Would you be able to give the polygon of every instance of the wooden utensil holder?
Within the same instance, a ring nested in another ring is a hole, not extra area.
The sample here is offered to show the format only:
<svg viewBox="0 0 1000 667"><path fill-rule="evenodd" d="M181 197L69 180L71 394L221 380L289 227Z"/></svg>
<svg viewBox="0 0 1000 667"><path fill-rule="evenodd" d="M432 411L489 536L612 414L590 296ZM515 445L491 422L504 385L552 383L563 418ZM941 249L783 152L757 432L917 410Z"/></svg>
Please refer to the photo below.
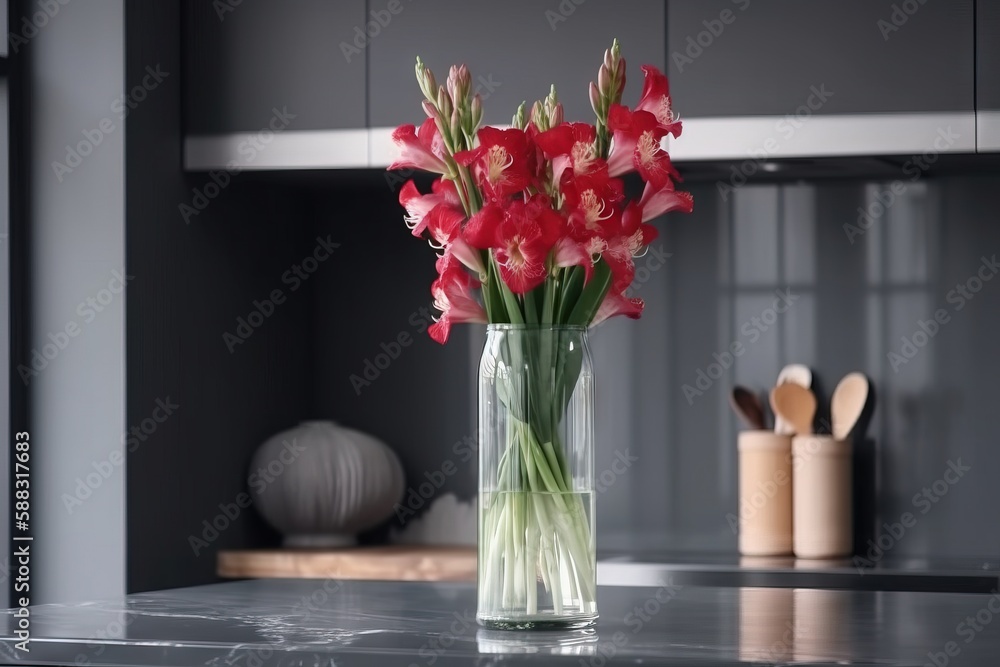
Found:
<svg viewBox="0 0 1000 667"><path fill-rule="evenodd" d="M778 556L791 554L793 545L792 534L792 477L791 436L780 435L768 430L747 430L739 433L738 440L739 464L739 552L746 556Z"/></svg>

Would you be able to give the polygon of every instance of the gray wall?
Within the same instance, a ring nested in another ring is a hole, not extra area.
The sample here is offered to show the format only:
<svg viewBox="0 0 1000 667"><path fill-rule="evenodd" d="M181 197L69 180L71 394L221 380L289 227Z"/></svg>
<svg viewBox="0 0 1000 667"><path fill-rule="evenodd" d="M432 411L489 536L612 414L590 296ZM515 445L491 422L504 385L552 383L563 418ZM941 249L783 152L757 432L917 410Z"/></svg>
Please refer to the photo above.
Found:
<svg viewBox="0 0 1000 667"><path fill-rule="evenodd" d="M38 375L29 379L33 476L32 515L38 548L33 564L33 603L114 596L125 592L124 468L110 464L91 494L70 510L64 502L99 464L122 454L122 434L125 427L125 297L106 290L115 273L125 270L124 227L124 135L121 122L110 109L113 101L122 95L124 75L124 6L117 0L65 4L25 48L30 49L32 184L30 206L31 232L32 336L29 347L52 357ZM97 129L104 118L112 130L92 135L97 146L75 167L57 177L52 162L67 163L67 146L89 141L83 133ZM55 348L49 334L62 341L65 349ZM102 301L96 307L85 304L88 298Z"/></svg>
<svg viewBox="0 0 1000 667"><path fill-rule="evenodd" d="M263 179L251 173L236 173L219 188L208 174L184 174L181 168L182 92L181 14L178 1L127 1L127 88L141 85L150 67L170 73L129 115L126 135L127 265L132 276L127 298L127 424L144 430L142 441L130 442L127 465L127 589L132 592L214 582L217 550L225 548L273 545L277 539L253 510L237 506L237 500L247 489L248 466L255 448L273 433L312 417L313 375L312 281L296 285L283 282L283 274L315 249L314 213L302 208L293 182ZM276 288L284 291L286 298L244 342L225 342L223 335L237 332L237 318L248 318L256 301L266 299ZM197 205L200 212L184 217L180 207ZM168 402L175 406L167 416L156 404ZM317 270L325 271L340 258L334 255ZM237 516L225 517L223 508L236 507ZM220 526L214 534L204 523Z"/></svg>
<svg viewBox="0 0 1000 667"><path fill-rule="evenodd" d="M691 183L697 212L659 222L662 235L639 265L636 291L648 304L641 321L612 321L592 332L598 386L598 472L610 470L617 454L626 452L639 459L600 494L598 501L599 548L733 553L737 542L726 516L736 513L736 422L727 404L727 393L735 383L762 390L771 386L783 364L801 361L814 369L822 409L827 417L830 393L844 373L860 369L873 380L878 404L865 438L856 447L858 545L909 511L918 517L917 525L892 547L892 556L974 556L1000 553L1000 533L989 528L988 509L1000 460L992 425L1000 356L993 343L1000 303L1000 281L989 281L969 300L951 291L977 274L984 258L1000 252L1000 237L991 203L1000 175L918 177L902 163L888 166L879 178L813 179L785 184L749 184L722 198L714 180ZM343 200L330 189L345 182L337 175L316 192L317 206L331 206L331 226L364 215L365 223L347 225L351 246L317 293L319 345L315 373L319 412L381 436L400 451L411 486L455 457L453 444L474 429L475 366L482 335L480 328L455 328L455 339L442 349L408 323L409 316L429 299L433 257L402 228L394 196L379 173L367 180L348 181L357 197ZM349 380L388 341L405 330L416 341L370 385L356 392ZM684 384L699 389L696 378L735 342L742 342L746 351L699 395L685 396ZM905 363L889 357L941 308L949 320ZM943 478L950 461L972 468L935 500L913 498ZM437 495L451 491L468 500L475 491L475 468L469 464L448 480ZM773 303L777 289L799 297L765 329L754 324ZM859 207L869 208L894 182L900 190L883 214L859 225Z"/></svg>

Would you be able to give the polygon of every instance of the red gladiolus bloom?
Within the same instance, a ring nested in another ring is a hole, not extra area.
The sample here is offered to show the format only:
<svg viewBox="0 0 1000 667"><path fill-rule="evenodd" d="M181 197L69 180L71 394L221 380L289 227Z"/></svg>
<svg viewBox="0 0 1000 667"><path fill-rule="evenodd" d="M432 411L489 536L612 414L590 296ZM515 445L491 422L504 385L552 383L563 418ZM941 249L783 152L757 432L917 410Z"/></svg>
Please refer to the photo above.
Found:
<svg viewBox="0 0 1000 667"><path fill-rule="evenodd" d="M477 183L489 201L497 202L508 196L522 191L529 185L532 179L534 147L530 144L528 136L525 132L517 129L500 130L492 127L484 127L478 131L479 146L473 149L456 153L454 158L459 164L472 167Z"/></svg>
<svg viewBox="0 0 1000 667"><path fill-rule="evenodd" d="M693 196L687 192L674 190L673 185L669 184L662 188L656 189L651 184L647 184L638 205L642 208L642 221L645 222L659 216L672 211L680 211L689 214L693 209Z"/></svg>
<svg viewBox="0 0 1000 667"><path fill-rule="evenodd" d="M624 186L621 180L609 178L606 172L598 172L590 175L574 177L569 173L565 173L561 189L565 198L564 211L568 212L571 231L575 239L583 241L595 236L607 238L617 232L620 217L617 205L624 197Z"/></svg>
<svg viewBox="0 0 1000 667"><path fill-rule="evenodd" d="M612 279L611 291L621 292L630 286L635 276L635 268L631 246L628 239L621 235L607 241L602 257L607 264L611 271Z"/></svg>
<svg viewBox="0 0 1000 667"><path fill-rule="evenodd" d="M594 266L592 258L592 254L588 252L585 245L567 237L563 237L557 241L553 249L553 265L557 267L564 268L574 266L582 266L585 271L585 282L589 282L592 275Z"/></svg>
<svg viewBox="0 0 1000 667"><path fill-rule="evenodd" d="M668 133L659 126L657 119L652 113L640 110L632 111L621 105L613 105L609 113L608 127L614 132L613 137L614 141L608 161L609 173L613 176L618 176L635 169L646 182L651 183L657 188L664 187L672 178L680 180L680 175L673 166L666 151L662 150L660 141Z"/></svg>
<svg viewBox="0 0 1000 667"><path fill-rule="evenodd" d="M632 319L639 319L644 308L644 301L640 298L628 298L622 292L611 291L606 296L594 317L591 326L596 325L614 316L623 315Z"/></svg>
<svg viewBox="0 0 1000 667"><path fill-rule="evenodd" d="M639 102L636 106L636 110L646 111L653 114L661 128L667 133L677 137L681 134L682 124L674 115L672 108L667 77L654 66L645 65L641 67L644 75L644 84L642 94Z"/></svg>
<svg viewBox="0 0 1000 667"><path fill-rule="evenodd" d="M387 168L390 170L406 168L422 170L440 174L445 174L449 172L448 166L440 156L444 152L442 140L433 119L427 118L417 132L415 125L404 125L397 127L392 136L393 140L400 149L400 157Z"/></svg>
<svg viewBox="0 0 1000 667"><path fill-rule="evenodd" d="M488 203L479 211L471 216L463 231L463 237L472 247L485 250L495 247L497 242L497 230L504 219L505 211L499 204Z"/></svg>
<svg viewBox="0 0 1000 667"><path fill-rule="evenodd" d="M419 237L427 227L429 221L427 216L437 207L443 204L449 207L462 211L460 198L453 182L446 179L437 179L432 185L433 193L425 195L421 194L412 180L408 181L401 190L399 196L400 203L406 210L405 220L413 235Z"/></svg>
<svg viewBox="0 0 1000 667"><path fill-rule="evenodd" d="M496 238L494 253L503 280L515 295L526 293L541 284L547 276L546 261L548 254L562 234L565 223L561 216L551 209L548 199L540 195L536 195L526 203L518 200L512 201L504 212L503 218L496 227Z"/></svg>
<svg viewBox="0 0 1000 667"><path fill-rule="evenodd" d="M535 141L542 150L544 157L552 161L554 181L560 184L564 171L571 167L574 175L578 176L603 172L607 175L607 163L597 155L595 143L596 139L596 130L594 126L584 123L564 123L536 136Z"/></svg>
<svg viewBox="0 0 1000 667"><path fill-rule="evenodd" d="M626 244L634 256L658 237L658 230L651 225L645 223L644 213L641 205L633 201L626 208L622 217L622 236L627 239Z"/></svg>
<svg viewBox="0 0 1000 667"><path fill-rule="evenodd" d="M487 323L486 313L482 306L472 295L473 288L479 283L461 267L451 253L446 252L437 262L439 277L432 285L432 293L434 297L434 307L443 312L437 321L428 328L429 335L436 341L443 344L448 338L452 324L469 322Z"/></svg>

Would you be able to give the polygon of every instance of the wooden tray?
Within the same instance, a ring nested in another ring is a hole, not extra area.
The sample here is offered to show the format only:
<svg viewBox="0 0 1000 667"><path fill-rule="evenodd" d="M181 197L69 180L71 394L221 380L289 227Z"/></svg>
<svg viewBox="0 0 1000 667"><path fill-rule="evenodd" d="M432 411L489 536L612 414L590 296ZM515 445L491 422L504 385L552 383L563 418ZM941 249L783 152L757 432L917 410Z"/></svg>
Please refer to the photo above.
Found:
<svg viewBox="0 0 1000 667"><path fill-rule="evenodd" d="M419 581L476 581L476 549L468 546L437 546L391 545L385 546L306 550L285 549L265 550L219 551L217 563L217 575L226 578L322 578Z"/></svg>

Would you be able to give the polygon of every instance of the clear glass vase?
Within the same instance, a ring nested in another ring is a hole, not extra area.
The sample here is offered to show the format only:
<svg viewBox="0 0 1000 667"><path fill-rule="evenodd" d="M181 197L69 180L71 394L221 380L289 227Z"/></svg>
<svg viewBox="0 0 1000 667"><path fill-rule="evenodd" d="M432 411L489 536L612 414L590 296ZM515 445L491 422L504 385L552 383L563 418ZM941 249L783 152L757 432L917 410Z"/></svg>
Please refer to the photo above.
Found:
<svg viewBox="0 0 1000 667"><path fill-rule="evenodd" d="M492 629L547 629L587 627L597 621L594 504L594 380L586 327L578 326L491 324L479 370L479 456L478 623Z"/></svg>

